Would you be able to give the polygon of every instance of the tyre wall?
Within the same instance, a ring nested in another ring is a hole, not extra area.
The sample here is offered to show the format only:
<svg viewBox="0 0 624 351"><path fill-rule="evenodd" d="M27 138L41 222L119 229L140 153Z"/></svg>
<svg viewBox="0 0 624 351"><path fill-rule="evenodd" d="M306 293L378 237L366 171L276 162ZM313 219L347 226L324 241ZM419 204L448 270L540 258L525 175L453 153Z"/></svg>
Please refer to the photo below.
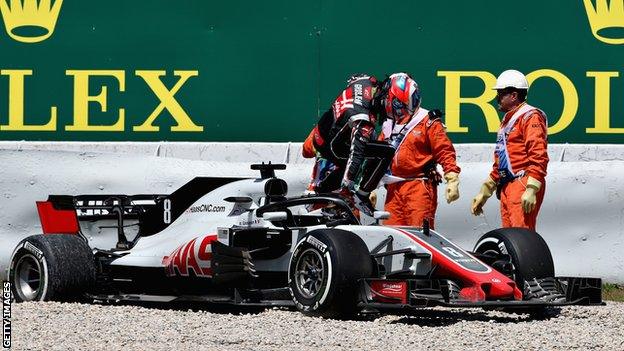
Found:
<svg viewBox="0 0 624 351"><path fill-rule="evenodd" d="M3 279L11 251L21 238L41 231L34 201L46 200L49 194L152 193L170 193L196 176L256 176L256 172L249 170L249 164L264 161L287 163L289 168L280 174L289 182L291 196L304 191L312 165L311 161L300 158L301 143L134 143L130 142L84 143L4 142L0 145L0 160L5 166L0 169L0 270ZM583 275L600 277L613 282L624 282L624 260L620 253L624 246L624 165L624 146L612 145L570 145L560 144L549 146L550 159L547 191L538 222L538 230L550 245L558 275ZM482 144L457 144L459 165L462 169L459 201L449 205L443 201L439 204L436 223L439 231L466 248L471 248L482 234L501 225L497 200L492 197L485 206L483 216L475 217L469 214L470 203L490 169L492 145ZM386 195L381 190L381 202ZM438 197L443 199L441 189Z"/></svg>

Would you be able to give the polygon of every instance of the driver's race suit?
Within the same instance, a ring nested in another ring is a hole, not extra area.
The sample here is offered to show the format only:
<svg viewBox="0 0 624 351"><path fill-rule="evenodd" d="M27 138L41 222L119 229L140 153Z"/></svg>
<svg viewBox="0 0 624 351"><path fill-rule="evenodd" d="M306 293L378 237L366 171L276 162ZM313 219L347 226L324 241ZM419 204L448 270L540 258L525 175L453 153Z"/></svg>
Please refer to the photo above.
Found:
<svg viewBox="0 0 624 351"><path fill-rule="evenodd" d="M312 156L312 148L316 153L317 160L310 189L318 193L325 193L337 190L342 186L351 187L355 184L361 172L362 177L359 186L360 190L367 193L375 189L388 166L394 153L394 149L384 142L376 141L373 137L377 116L372 107L376 81L373 77L364 77L351 82L338 96L327 111L322 116L304 144L303 156ZM310 147L310 139L313 147Z"/></svg>

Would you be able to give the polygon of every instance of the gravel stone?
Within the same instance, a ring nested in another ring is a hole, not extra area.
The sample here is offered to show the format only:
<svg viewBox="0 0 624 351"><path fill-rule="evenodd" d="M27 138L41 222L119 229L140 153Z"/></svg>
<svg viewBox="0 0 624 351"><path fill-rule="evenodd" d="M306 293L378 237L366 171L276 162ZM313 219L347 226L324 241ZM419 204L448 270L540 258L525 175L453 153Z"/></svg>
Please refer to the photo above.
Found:
<svg viewBox="0 0 624 351"><path fill-rule="evenodd" d="M212 306L203 306L199 309L157 307L151 306L84 304L45 302L12 304L12 344L14 350L261 350L371 350L375 349L392 350L575 350L624 350L624 303L608 302L606 306L574 306L555 309L538 319L527 314L511 314L500 311L486 311L479 309L430 308L417 311L414 316L387 315L344 321L307 317L296 311L281 309L270 309L251 312L235 308L216 308Z"/></svg>

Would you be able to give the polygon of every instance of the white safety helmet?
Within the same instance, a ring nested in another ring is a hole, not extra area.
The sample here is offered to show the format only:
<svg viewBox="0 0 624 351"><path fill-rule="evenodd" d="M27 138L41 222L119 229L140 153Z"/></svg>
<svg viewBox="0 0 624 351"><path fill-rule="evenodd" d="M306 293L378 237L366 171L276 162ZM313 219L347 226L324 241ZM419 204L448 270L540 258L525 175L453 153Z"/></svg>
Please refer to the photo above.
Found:
<svg viewBox="0 0 624 351"><path fill-rule="evenodd" d="M492 89L497 90L508 88L514 88L519 89L528 90L529 87L528 82L524 74L516 70L506 70L499 75L497 79L496 84Z"/></svg>

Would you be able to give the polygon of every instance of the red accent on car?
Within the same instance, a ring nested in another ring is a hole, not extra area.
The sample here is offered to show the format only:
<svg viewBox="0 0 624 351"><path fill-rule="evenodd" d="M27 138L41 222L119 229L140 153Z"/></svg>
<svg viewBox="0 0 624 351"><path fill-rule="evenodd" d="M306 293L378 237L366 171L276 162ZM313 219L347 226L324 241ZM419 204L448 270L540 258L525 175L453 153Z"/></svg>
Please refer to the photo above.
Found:
<svg viewBox="0 0 624 351"><path fill-rule="evenodd" d="M482 287L480 286L467 286L469 287L462 288L459 293L460 298L471 301L484 301L486 298L486 294Z"/></svg>
<svg viewBox="0 0 624 351"><path fill-rule="evenodd" d="M396 228L401 232L407 235L413 240L424 247L432 253L432 265L437 267L436 272L436 277L449 277L460 280L463 285L463 289L459 292L461 297L473 302L484 301L489 299L498 300L522 300L522 293L516 286L515 282L501 273L493 269L488 272L479 272L470 270L463 267L448 257L445 253L441 252L427 242L408 232Z"/></svg>
<svg viewBox="0 0 624 351"><path fill-rule="evenodd" d="M74 209L64 210L55 209L52 202L46 201L37 201L36 204L42 228L43 234L79 234L79 226L77 216Z"/></svg>
<svg viewBox="0 0 624 351"><path fill-rule="evenodd" d="M181 252L181 256L176 257L176 265L179 270L181 276L189 276L188 268L189 258L194 255L194 250L196 238L187 243L183 250ZM178 257L181 257L178 261Z"/></svg>
<svg viewBox="0 0 624 351"><path fill-rule="evenodd" d="M218 239L216 234L209 234L209 235L203 238L200 244L199 250L198 253L198 258L201 260L207 261L211 260L212 256L212 254L210 251L210 244Z"/></svg>
<svg viewBox="0 0 624 351"><path fill-rule="evenodd" d="M519 289L515 283L516 282L512 282L508 284L514 288L514 299L517 300L522 300L523 298L523 292Z"/></svg>
<svg viewBox="0 0 624 351"><path fill-rule="evenodd" d="M210 251L211 246L210 245L212 242L217 241L217 234L212 234L207 236L201 241L198 253L198 259L205 261L210 261L212 265L212 254ZM202 267L202 274L206 276L212 276L213 274L212 267Z"/></svg>
<svg viewBox="0 0 624 351"><path fill-rule="evenodd" d="M199 242L199 238L195 238L188 242L181 245L169 255L162 258L162 263L165 268L165 272L167 276L172 276L176 275L185 276L189 276L191 269L197 277L211 277L213 273L211 266L212 253L210 251L210 244L218 239L216 234L209 234L202 239L199 245L199 249L197 249L197 242Z"/></svg>
<svg viewBox="0 0 624 351"><path fill-rule="evenodd" d="M379 302L390 303L396 303L407 304L407 294L408 290L407 286L407 282L403 281L383 280L372 280L369 285L371 289L372 296L372 300Z"/></svg>

